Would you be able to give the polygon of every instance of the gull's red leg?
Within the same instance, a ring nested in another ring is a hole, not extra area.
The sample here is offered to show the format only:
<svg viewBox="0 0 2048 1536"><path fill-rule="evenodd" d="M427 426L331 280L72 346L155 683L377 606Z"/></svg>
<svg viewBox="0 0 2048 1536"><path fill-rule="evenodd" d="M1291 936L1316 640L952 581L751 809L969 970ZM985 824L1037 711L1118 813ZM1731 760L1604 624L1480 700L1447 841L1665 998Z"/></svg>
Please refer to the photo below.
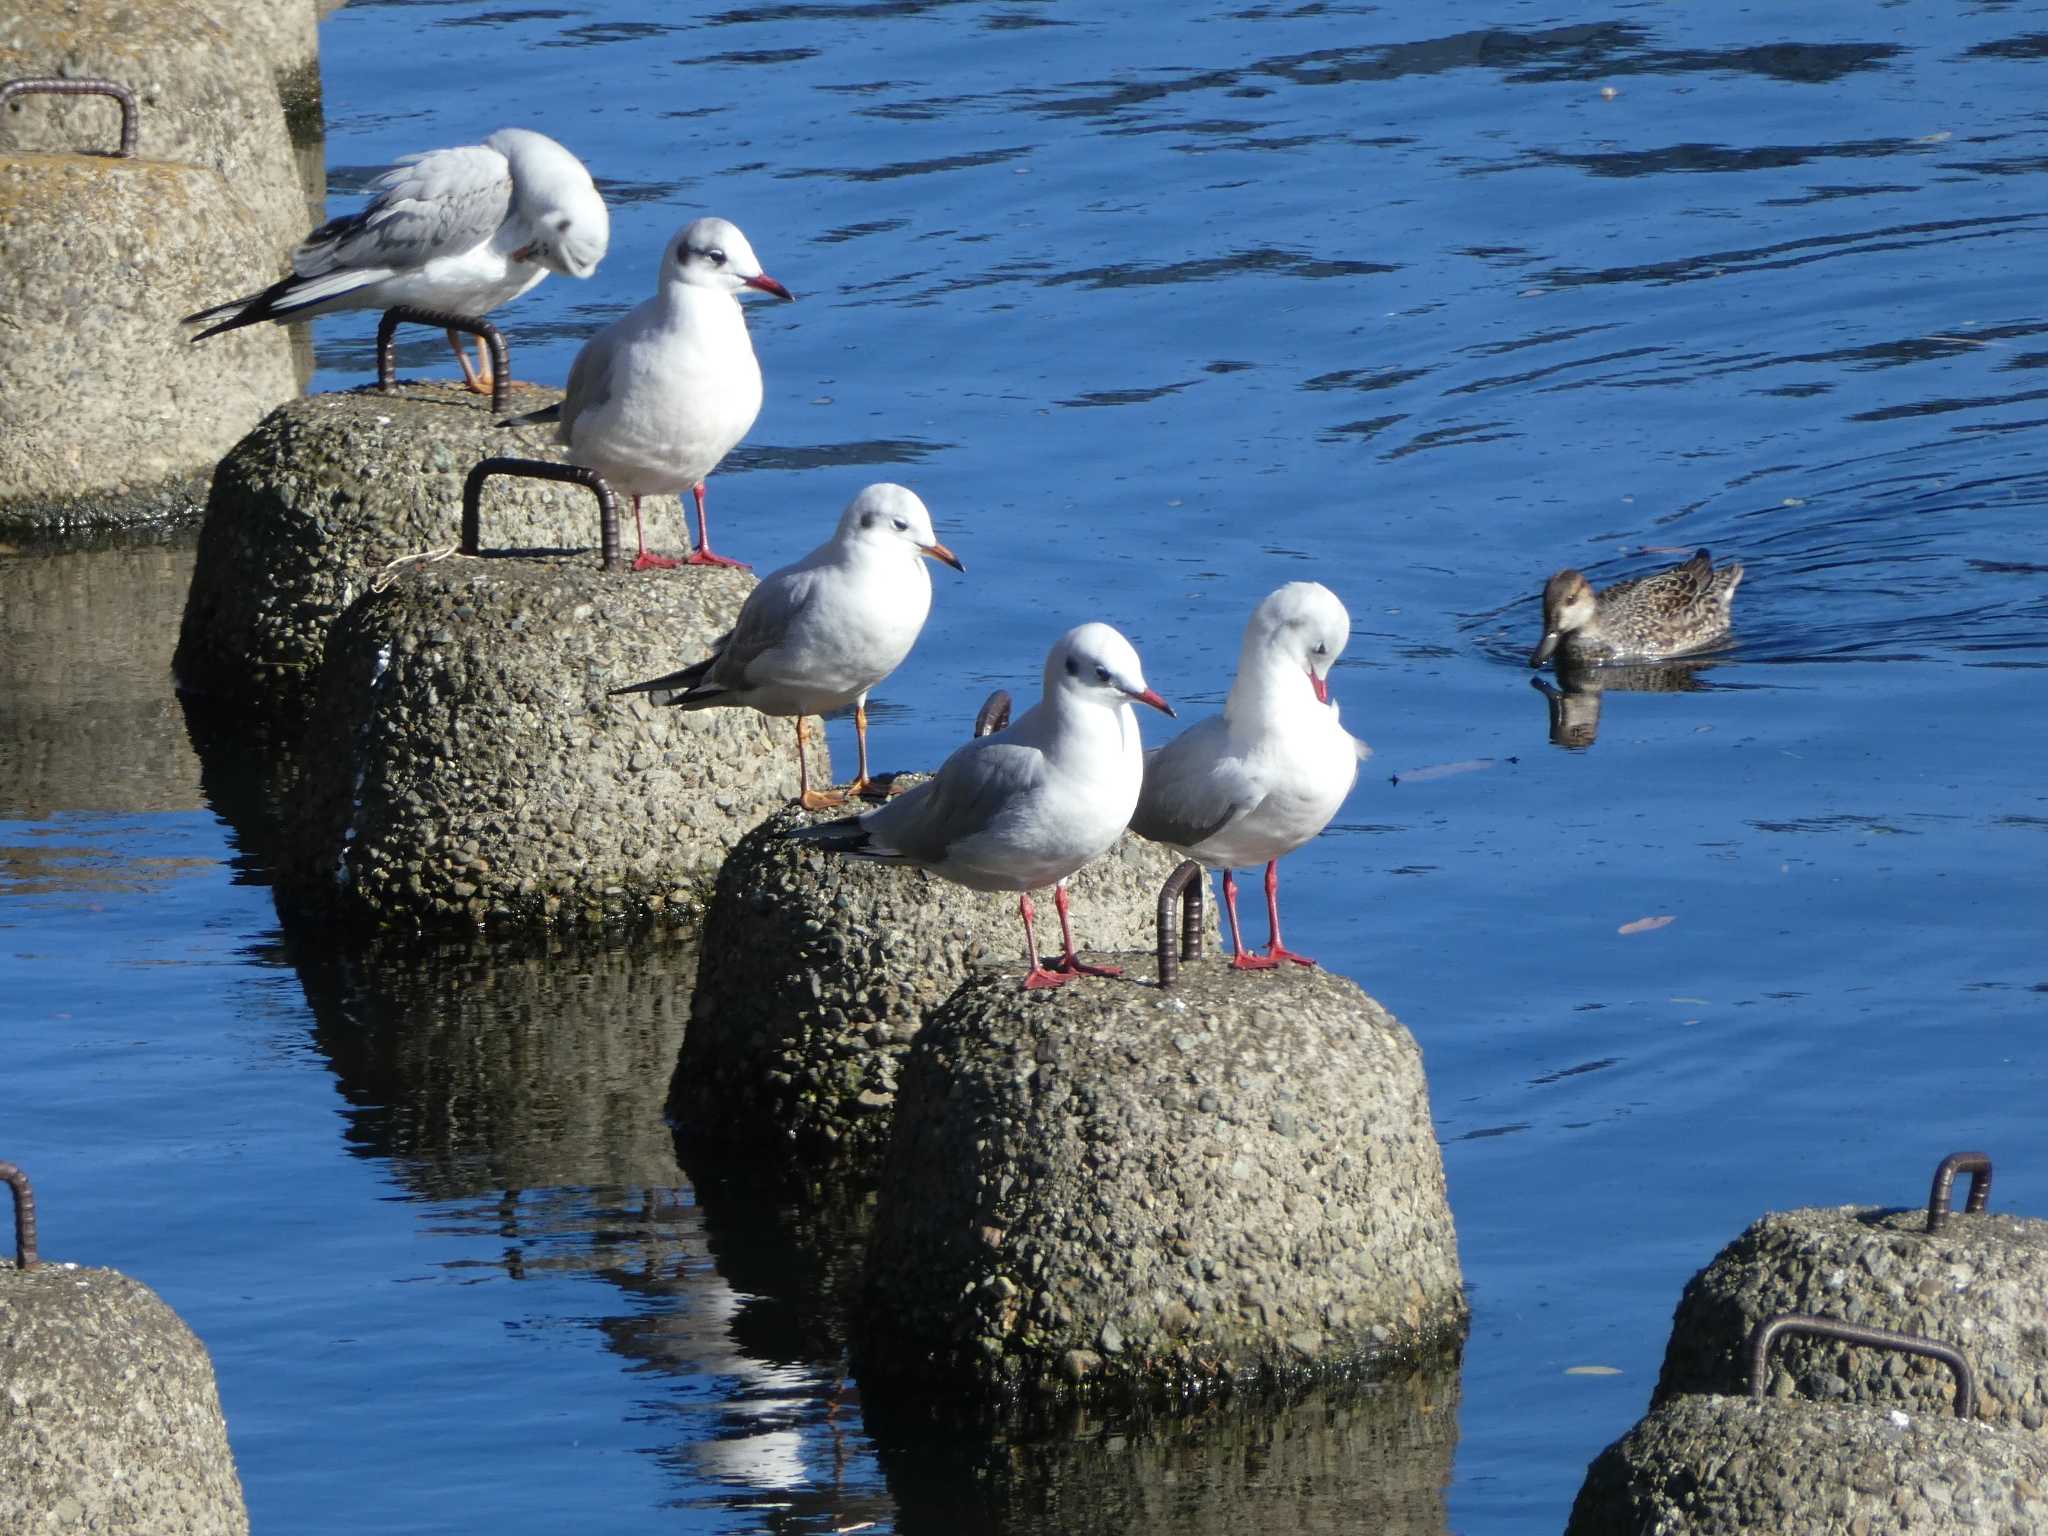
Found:
<svg viewBox="0 0 2048 1536"><path fill-rule="evenodd" d="M1022 984L1027 990L1056 987L1065 983L1071 977L1044 968L1041 964L1035 940L1034 909L1028 891L1020 894L1019 909L1025 928L1028 970Z"/></svg>
<svg viewBox="0 0 2048 1536"><path fill-rule="evenodd" d="M636 539L638 543L638 553L631 568L636 571L655 569L673 569L679 562L647 551L644 538L644 526L642 520L641 498L636 495L631 498L636 522Z"/></svg>
<svg viewBox="0 0 2048 1536"><path fill-rule="evenodd" d="M1271 930L1270 942L1263 956L1263 964L1276 967L1284 959L1306 967L1312 967L1316 964L1312 958L1287 950L1282 943L1277 907L1277 860L1267 863L1265 886Z"/></svg>
<svg viewBox="0 0 2048 1536"><path fill-rule="evenodd" d="M690 565L717 566L749 570L751 566L743 562L717 555L710 548L705 506L705 483L701 480L692 487L698 518L699 536L697 547L682 562Z"/></svg>
<svg viewBox="0 0 2048 1536"><path fill-rule="evenodd" d="M1239 970L1259 970L1273 968L1279 960L1247 952L1242 942L1237 907L1237 888L1233 873L1227 869L1224 874L1224 891L1233 949L1232 965Z"/></svg>
<svg viewBox="0 0 2048 1536"><path fill-rule="evenodd" d="M1087 975L1111 977L1122 975L1121 969L1113 966L1095 966L1081 962L1076 953L1072 935L1066 884L1063 879L1055 886L1055 901L1063 935L1063 956L1054 968L1068 976Z"/></svg>

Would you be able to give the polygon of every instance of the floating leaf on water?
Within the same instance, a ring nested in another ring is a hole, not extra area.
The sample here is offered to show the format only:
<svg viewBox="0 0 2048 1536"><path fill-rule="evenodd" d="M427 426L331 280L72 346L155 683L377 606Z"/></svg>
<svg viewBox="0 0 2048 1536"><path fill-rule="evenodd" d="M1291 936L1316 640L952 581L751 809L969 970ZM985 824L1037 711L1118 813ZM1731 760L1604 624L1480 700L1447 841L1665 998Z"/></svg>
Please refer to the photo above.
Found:
<svg viewBox="0 0 2048 1536"><path fill-rule="evenodd" d="M1397 782L1426 782L1484 769L1493 765L1495 760L1488 758L1480 758L1435 765L1405 772L1397 775Z"/></svg>
<svg viewBox="0 0 2048 1536"><path fill-rule="evenodd" d="M1621 935L1630 935L1652 931L1663 928L1675 921L1675 915L1666 914L1643 917L1621 925L1616 932Z"/></svg>
<svg viewBox="0 0 2048 1536"><path fill-rule="evenodd" d="M1565 1369L1564 1374L1571 1376L1617 1376L1623 1373L1619 1368L1601 1365L1576 1365Z"/></svg>

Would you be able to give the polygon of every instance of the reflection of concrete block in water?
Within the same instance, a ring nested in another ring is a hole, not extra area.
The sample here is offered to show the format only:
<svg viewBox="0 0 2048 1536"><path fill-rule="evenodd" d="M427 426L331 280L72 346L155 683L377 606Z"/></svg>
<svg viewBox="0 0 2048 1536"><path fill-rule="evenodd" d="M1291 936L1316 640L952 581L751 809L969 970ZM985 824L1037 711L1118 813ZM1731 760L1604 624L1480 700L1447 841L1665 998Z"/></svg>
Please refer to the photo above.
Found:
<svg viewBox="0 0 2048 1536"><path fill-rule="evenodd" d="M1378 1536L1443 1536L1448 1528L1445 1495L1458 1433L1458 1364L1455 1353L1370 1383L1318 1389L1291 1403L1253 1397L1193 1406L1186 1414L1108 1423L1085 1409L989 1450L987 1433L960 1434L958 1423L928 1421L898 1394L868 1390L862 1407L906 1528L944 1529L962 1507L1015 1511L1015 1522L997 1520L992 1528L1058 1531L1067 1536L1240 1536L1250 1533L1353 1531Z"/></svg>
<svg viewBox="0 0 2048 1536"><path fill-rule="evenodd" d="M266 282L270 262L255 248L248 216L217 172L153 160L0 151L0 431L0 525L36 528L139 523L190 510L219 457L270 408L298 392L289 342L281 330L248 331L194 348L177 325L180 316L209 301L221 286ZM36 110L47 98L18 98L0 118ZM102 98L97 105L112 117L115 104Z"/></svg>
<svg viewBox="0 0 2048 1536"><path fill-rule="evenodd" d="M2048 1527L2048 1446L2041 1439L1929 1412L1902 1413L1789 1400L1693 1395L1667 1401L1593 1461L1572 1510L1565 1536L1631 1536L1656 1531L1712 1536L1802 1532L1984 1533L1989 1536L2034 1536Z"/></svg>
<svg viewBox="0 0 2048 1536"><path fill-rule="evenodd" d="M249 1525L209 1356L194 1334L151 1289L115 1271L44 1261L24 1272L0 1258L0 1529L10 1533L98 1531L213 1536L246 1536Z"/></svg>
<svg viewBox="0 0 2048 1536"><path fill-rule="evenodd" d="M351 1140L392 1163L406 1185L439 1199L493 1190L601 1186L675 1187L683 1183L661 1101L681 1040L697 955L694 941L645 937L628 950L591 944L535 954L530 946L439 948L381 942L336 946L295 936L286 932L314 1017L314 1045L328 1057L343 1096L359 1108Z"/></svg>
<svg viewBox="0 0 2048 1536"><path fill-rule="evenodd" d="M411 567L385 590L362 598L336 626L288 809L277 873L280 900L292 908L367 924L529 928L648 916L701 902L728 847L797 791L791 724L742 709L681 710L606 696L609 689L672 670L730 628L754 579L740 570L696 569L639 575L604 571L594 559L455 558Z"/></svg>
<svg viewBox="0 0 2048 1536"><path fill-rule="evenodd" d="M154 0L143 10L123 0L69 0L65 5L17 5L0 24L0 79L57 75L111 79L135 90L141 109L137 153L152 160L180 162L217 171L256 228L240 232L240 242L261 272L256 283L235 286L242 263L221 269L212 294L193 309L263 287L285 273L284 258L311 227L272 64L239 34L206 15L204 7ZM115 107L107 100L30 98L0 113L0 154L63 151L110 142Z"/></svg>
<svg viewBox="0 0 2048 1536"><path fill-rule="evenodd" d="M741 838L720 871L705 927L708 963L700 979L671 1110L689 1137L808 1153L823 1149L864 1157L877 1156L887 1141L902 1060L925 1020L977 965L1021 956L1022 934L1015 895L971 891L916 870L839 857L780 837L782 830L827 818L790 811ZM1178 859L1162 847L1128 836L1069 880L1077 941L1100 949L1144 946L1154 931L1158 889ZM1038 931L1042 942L1057 943L1057 921L1047 920Z"/></svg>
<svg viewBox="0 0 2048 1536"><path fill-rule="evenodd" d="M457 384L399 386L387 394L372 388L295 400L273 412L228 452L215 473L176 660L179 685L225 707L285 720L299 721L311 707L313 686L332 624L394 558L453 548L460 539L464 480L477 461L508 452L558 459L559 452L497 426L486 403ZM501 476L488 481L481 503L482 544L487 549L595 549L600 521L590 492L580 486ZM514 410L539 409L557 396L523 387L514 393Z"/></svg>
<svg viewBox="0 0 2048 1536"><path fill-rule="evenodd" d="M1345 978L1292 966L1249 976L1213 959L1188 965L1171 991L1123 978L1025 993L1014 971L970 978L924 1028L910 1054L878 1200L861 1349L864 1375L908 1375L976 1394L1024 1392L1198 1393L1228 1384L1285 1384L1438 1349L1461 1334L1467 1313L1420 1055L1407 1030Z"/></svg>
<svg viewBox="0 0 2048 1536"><path fill-rule="evenodd" d="M59 548L0 560L0 740L0 816L34 820L65 810L153 811L195 809L201 805L200 773L179 707L168 686L169 659L192 566L191 544L146 538L105 547Z"/></svg>

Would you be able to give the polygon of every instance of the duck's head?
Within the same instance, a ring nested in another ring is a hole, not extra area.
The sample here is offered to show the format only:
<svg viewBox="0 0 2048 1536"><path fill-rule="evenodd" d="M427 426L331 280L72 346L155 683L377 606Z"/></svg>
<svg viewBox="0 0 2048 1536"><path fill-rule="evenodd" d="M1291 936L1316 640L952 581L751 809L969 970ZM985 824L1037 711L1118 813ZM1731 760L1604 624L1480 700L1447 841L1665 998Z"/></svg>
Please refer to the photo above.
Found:
<svg viewBox="0 0 2048 1536"><path fill-rule="evenodd" d="M1581 571L1566 568L1549 578L1543 593L1543 634L1530 657L1530 667L1539 667L1548 661L1566 635L1593 623L1597 612L1594 590Z"/></svg>

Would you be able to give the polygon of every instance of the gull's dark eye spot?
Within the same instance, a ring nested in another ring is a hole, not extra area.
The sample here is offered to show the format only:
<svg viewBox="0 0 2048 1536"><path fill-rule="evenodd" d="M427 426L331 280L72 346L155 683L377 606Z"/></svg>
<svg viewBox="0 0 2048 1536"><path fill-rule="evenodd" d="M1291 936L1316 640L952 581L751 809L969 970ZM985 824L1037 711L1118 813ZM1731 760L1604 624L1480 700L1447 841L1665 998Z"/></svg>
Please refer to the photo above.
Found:
<svg viewBox="0 0 2048 1536"><path fill-rule="evenodd" d="M1079 662L1069 655L1065 664L1065 670L1069 676L1078 676L1080 671Z"/></svg>
<svg viewBox="0 0 2048 1536"><path fill-rule="evenodd" d="M899 531L907 531L909 526L906 519L900 518L896 518L894 521L894 528Z"/></svg>
<svg viewBox="0 0 2048 1536"><path fill-rule="evenodd" d="M863 514L860 526L863 528L871 528L874 524L875 518L872 512Z"/></svg>
<svg viewBox="0 0 2048 1536"><path fill-rule="evenodd" d="M1328 654L1328 649L1327 644L1318 644L1315 649L1314 654L1318 656L1322 656Z"/></svg>
<svg viewBox="0 0 2048 1536"><path fill-rule="evenodd" d="M679 264L687 264L693 253L690 247L683 245L678 247L676 257Z"/></svg>
<svg viewBox="0 0 2048 1536"><path fill-rule="evenodd" d="M1098 680L1105 684L1109 683L1111 679L1111 675L1109 670L1106 666L1098 665L1095 669Z"/></svg>
<svg viewBox="0 0 2048 1536"><path fill-rule="evenodd" d="M558 232L566 232L570 227L571 223L571 219L566 215L559 218L555 221L554 226Z"/></svg>

